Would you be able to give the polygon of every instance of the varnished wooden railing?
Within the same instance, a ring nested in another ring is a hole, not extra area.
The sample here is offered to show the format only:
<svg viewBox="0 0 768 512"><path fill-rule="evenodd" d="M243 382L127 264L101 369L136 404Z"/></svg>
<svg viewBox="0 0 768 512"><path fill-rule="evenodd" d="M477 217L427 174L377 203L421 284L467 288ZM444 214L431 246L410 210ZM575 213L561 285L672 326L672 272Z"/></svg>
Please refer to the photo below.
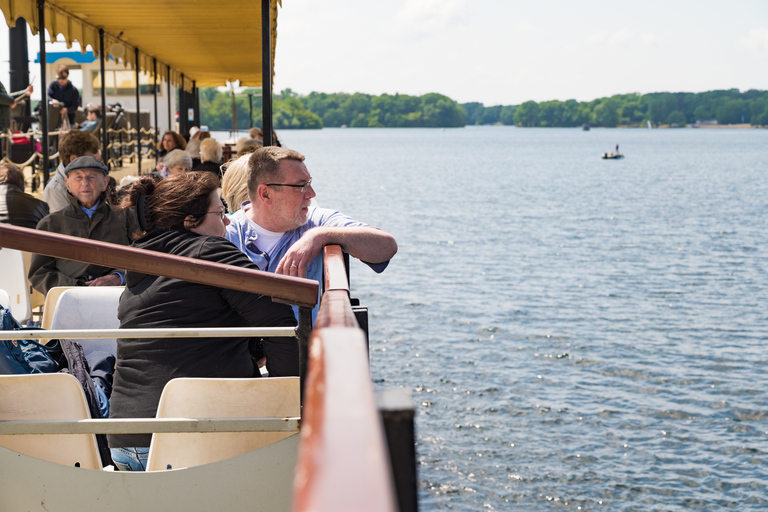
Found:
<svg viewBox="0 0 768 512"><path fill-rule="evenodd" d="M201 284L271 296L289 303L311 308L316 304L319 284L312 280L279 275L207 261L139 249L125 246L3 224L0 224L0 246L17 250L139 272L151 275L164 276Z"/></svg>
<svg viewBox="0 0 768 512"><path fill-rule="evenodd" d="M357 325L350 304L342 253L339 246L325 247L325 288L310 344L309 373L305 396L299 456L294 484L294 512L325 512L348 511L391 512L396 510L394 488L384 434L375 402L364 333Z"/></svg>

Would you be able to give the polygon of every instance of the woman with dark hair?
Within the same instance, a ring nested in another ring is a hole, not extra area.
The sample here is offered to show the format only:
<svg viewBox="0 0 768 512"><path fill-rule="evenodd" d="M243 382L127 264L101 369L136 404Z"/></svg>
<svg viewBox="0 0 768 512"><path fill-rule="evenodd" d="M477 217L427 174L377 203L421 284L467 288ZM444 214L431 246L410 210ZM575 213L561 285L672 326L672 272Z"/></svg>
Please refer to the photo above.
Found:
<svg viewBox="0 0 768 512"><path fill-rule="evenodd" d="M160 182L146 176L133 184L130 194L123 199L122 207L135 207L145 234L134 242L133 247L249 268L257 269L244 254L224 238L228 219L217 191L218 179L208 172L193 172L168 177ZM248 347L256 343L246 338L165 338L135 339L125 338L117 341L117 358L110 412L112 418L154 417L163 388L172 379L182 377L236 378L260 377L260 373ZM122 328L295 326L296 322L290 306L273 302L270 297L128 271L126 277L126 289L121 297L118 312ZM119 470L145 470L151 435L111 434L108 438L113 460ZM263 339L263 346L269 376L295 376L299 375L298 342L295 338Z"/></svg>
<svg viewBox="0 0 768 512"><path fill-rule="evenodd" d="M186 146L186 142L180 134L171 130L167 130L157 144L157 151L156 170L161 172L163 164L163 158L170 152L177 149L181 150L185 150Z"/></svg>

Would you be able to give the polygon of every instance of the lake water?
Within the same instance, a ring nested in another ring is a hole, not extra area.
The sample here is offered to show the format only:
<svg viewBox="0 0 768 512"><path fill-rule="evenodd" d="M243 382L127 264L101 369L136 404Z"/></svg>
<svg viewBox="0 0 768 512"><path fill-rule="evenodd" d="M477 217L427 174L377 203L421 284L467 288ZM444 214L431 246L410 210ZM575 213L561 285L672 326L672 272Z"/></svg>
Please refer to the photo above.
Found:
<svg viewBox="0 0 768 512"><path fill-rule="evenodd" d="M768 360L765 347L768 322L768 285L765 224L768 213L768 130L523 129L510 127L472 127L447 130L361 129L280 132L282 143L305 154L319 201L394 234L400 251L383 274L377 275L359 263L353 267L353 293L370 308L372 369L376 388L403 387L412 390L416 407L421 510L719 510L755 510L768 508ZM599 159L617 143L627 158L615 161Z"/></svg>

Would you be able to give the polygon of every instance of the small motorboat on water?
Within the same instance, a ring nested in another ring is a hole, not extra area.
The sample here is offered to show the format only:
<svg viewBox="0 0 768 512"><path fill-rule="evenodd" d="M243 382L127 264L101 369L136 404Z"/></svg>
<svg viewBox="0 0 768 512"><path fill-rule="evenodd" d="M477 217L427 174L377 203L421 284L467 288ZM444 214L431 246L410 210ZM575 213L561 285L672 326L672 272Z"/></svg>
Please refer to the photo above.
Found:
<svg viewBox="0 0 768 512"><path fill-rule="evenodd" d="M620 159L624 158L624 155L620 153L616 152L607 152L602 154L602 159Z"/></svg>

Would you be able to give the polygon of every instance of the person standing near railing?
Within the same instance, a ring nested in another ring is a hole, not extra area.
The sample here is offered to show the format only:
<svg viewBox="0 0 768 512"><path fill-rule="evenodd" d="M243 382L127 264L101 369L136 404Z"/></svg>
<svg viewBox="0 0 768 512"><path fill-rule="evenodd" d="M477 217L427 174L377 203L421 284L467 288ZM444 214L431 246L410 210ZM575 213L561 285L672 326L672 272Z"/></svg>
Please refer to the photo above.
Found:
<svg viewBox="0 0 768 512"><path fill-rule="evenodd" d="M0 83L0 134L6 135L9 131L11 124L11 109L14 108L22 96L29 97L33 91L32 83L23 91L12 92L9 95L1 81ZM3 137L0 141L0 159L8 152L9 144L9 139Z"/></svg>
<svg viewBox="0 0 768 512"><path fill-rule="evenodd" d="M57 79L51 82L47 91L48 97L53 104L61 107L60 112L62 116L67 115L70 126L75 126L75 115L77 110L81 105L81 100L79 92L68 78L69 74L69 68L65 65L59 65L56 71Z"/></svg>

